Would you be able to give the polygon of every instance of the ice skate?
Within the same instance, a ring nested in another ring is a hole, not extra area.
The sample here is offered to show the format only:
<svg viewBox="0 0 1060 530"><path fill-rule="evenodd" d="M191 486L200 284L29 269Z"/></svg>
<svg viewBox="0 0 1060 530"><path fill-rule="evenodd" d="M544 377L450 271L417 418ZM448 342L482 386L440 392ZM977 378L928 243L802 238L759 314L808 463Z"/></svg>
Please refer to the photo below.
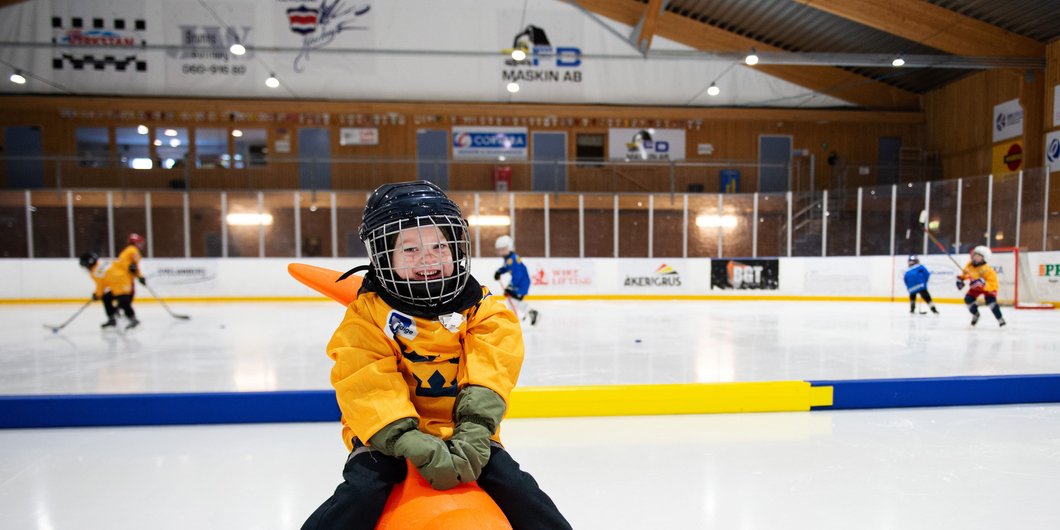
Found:
<svg viewBox="0 0 1060 530"><path fill-rule="evenodd" d="M1006 326L1006 322L1003 318L999 318L998 321L999 328L1000 327L1004 327Z"/></svg>
<svg viewBox="0 0 1060 530"><path fill-rule="evenodd" d="M937 310L935 306L931 306L930 309L933 315L940 315L939 311Z"/></svg>
<svg viewBox="0 0 1060 530"><path fill-rule="evenodd" d="M974 314L970 324L971 326L975 326L977 323L980 317L980 315L978 314Z"/></svg>
<svg viewBox="0 0 1060 530"><path fill-rule="evenodd" d="M529 312L529 314L530 322L531 326L536 325L536 324L538 317L538 312L532 308Z"/></svg>
<svg viewBox="0 0 1060 530"><path fill-rule="evenodd" d="M127 330L133 329L139 325L140 321L134 317L129 317L129 321L127 325L126 325L124 329Z"/></svg>
<svg viewBox="0 0 1060 530"><path fill-rule="evenodd" d="M116 328L117 324L116 320L114 318L110 318L105 322L101 325L101 329L108 330L106 329Z"/></svg>

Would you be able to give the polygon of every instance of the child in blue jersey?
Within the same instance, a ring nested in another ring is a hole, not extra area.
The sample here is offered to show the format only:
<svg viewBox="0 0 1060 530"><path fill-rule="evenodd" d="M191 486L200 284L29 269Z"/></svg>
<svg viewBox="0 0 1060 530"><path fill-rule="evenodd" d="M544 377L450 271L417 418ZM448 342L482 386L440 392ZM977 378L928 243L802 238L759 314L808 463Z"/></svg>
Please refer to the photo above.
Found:
<svg viewBox="0 0 1060 530"><path fill-rule="evenodd" d="M929 279L931 274L926 267L919 262L919 258L912 254L908 259L908 269L903 277L909 293L910 305L910 313L913 314L916 310L916 299L918 294L927 303L934 314L939 314L933 302L927 287Z"/></svg>
<svg viewBox="0 0 1060 530"><path fill-rule="evenodd" d="M529 318L531 325L535 325L539 316L538 311L529 307L528 303L524 299L529 290L531 281L526 267L514 250L514 240L508 235L502 235L496 239L495 244L498 255L504 258L504 265L494 273L494 279L499 281L502 275L510 273L510 280L505 288L505 294L510 305L515 313L522 320Z"/></svg>

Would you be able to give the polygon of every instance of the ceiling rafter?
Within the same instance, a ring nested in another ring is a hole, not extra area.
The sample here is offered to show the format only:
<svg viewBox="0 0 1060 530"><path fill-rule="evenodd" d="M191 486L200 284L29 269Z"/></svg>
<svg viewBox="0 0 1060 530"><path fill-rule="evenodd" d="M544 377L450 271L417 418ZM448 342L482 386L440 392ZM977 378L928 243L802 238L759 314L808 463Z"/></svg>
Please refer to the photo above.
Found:
<svg viewBox="0 0 1060 530"><path fill-rule="evenodd" d="M876 0L793 0L798 3L934 48L957 55L986 56L1023 56L1040 57L1045 55L1045 45L1035 40L1013 33L1001 28L932 4L924 0L890 0L883 2Z"/></svg>
<svg viewBox="0 0 1060 530"><path fill-rule="evenodd" d="M643 13L634 30L634 45L643 53L650 49L652 40L654 35L659 14L664 10L668 0L649 0L648 4Z"/></svg>
<svg viewBox="0 0 1060 530"><path fill-rule="evenodd" d="M804 87L811 90L868 108L907 109L919 109L919 95L834 67L820 66L758 65L753 68L767 74ZM779 48L667 11L659 14L655 34L703 51L749 51L753 46L759 51L784 51ZM643 13L643 3L635 0L576 0L575 4L586 10L631 26L635 26Z"/></svg>

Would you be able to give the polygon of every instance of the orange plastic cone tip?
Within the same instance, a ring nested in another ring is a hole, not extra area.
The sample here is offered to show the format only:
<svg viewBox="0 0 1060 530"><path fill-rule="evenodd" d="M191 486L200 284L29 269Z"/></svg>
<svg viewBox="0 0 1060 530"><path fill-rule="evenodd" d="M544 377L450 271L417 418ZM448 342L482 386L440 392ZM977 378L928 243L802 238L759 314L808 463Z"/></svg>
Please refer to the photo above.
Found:
<svg viewBox="0 0 1060 530"><path fill-rule="evenodd" d="M323 294L345 306L347 306L354 301L363 280L362 276L352 275L336 284L336 280L344 273L338 271L310 265L297 263L292 263L287 266L289 274L303 284L322 294Z"/></svg>

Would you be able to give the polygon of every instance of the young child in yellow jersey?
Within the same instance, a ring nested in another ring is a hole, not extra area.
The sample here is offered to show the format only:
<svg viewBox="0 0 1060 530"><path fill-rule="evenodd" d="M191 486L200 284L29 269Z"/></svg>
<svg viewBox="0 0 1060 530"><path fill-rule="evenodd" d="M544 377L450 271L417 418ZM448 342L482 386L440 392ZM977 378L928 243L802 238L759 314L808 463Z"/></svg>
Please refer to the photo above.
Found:
<svg viewBox="0 0 1060 530"><path fill-rule="evenodd" d="M349 271L367 270L361 289L326 348L334 363L331 379L342 416L342 438L350 452L343 471L344 480L303 525L303 529L374 529L392 487L406 478L406 458L435 489L443 490L473 480L494 499L515 529L570 529L557 507L500 444L499 428L522 365L524 348L519 321L501 298L494 297L470 275L470 246L468 226L458 207L434 184L420 181L384 185L376 190L366 204L359 235L365 243L372 264Z"/></svg>
<svg viewBox="0 0 1060 530"><path fill-rule="evenodd" d="M1000 327L1007 325L997 302L997 293L999 285L996 273L987 262L991 255L990 249L985 246L976 246L971 253L970 260L957 279L957 289L963 289L965 280L969 281L969 288L964 300L966 305L973 316L971 322L972 327L976 325L980 316L976 301L979 296L983 296L987 306L990 308Z"/></svg>
<svg viewBox="0 0 1060 530"><path fill-rule="evenodd" d="M88 271L95 284L95 290L91 298L102 302L108 320L100 326L104 329L113 328L117 326L116 318L119 308L123 311L130 322L126 328L133 327L137 321L131 305L133 284L128 275L126 270L112 263L108 265L100 264L97 253L90 252L82 254L79 258L79 264Z"/></svg>
<svg viewBox="0 0 1060 530"><path fill-rule="evenodd" d="M146 285L146 280L140 269L140 262L142 258L142 249L145 241L143 237L136 233L130 233L128 237L128 245L120 252L118 258L109 266L124 274L128 281L127 304L128 310L124 312L129 319L126 329L131 329L139 324L132 309L132 302L135 297L135 286L134 281L138 281L142 285Z"/></svg>

